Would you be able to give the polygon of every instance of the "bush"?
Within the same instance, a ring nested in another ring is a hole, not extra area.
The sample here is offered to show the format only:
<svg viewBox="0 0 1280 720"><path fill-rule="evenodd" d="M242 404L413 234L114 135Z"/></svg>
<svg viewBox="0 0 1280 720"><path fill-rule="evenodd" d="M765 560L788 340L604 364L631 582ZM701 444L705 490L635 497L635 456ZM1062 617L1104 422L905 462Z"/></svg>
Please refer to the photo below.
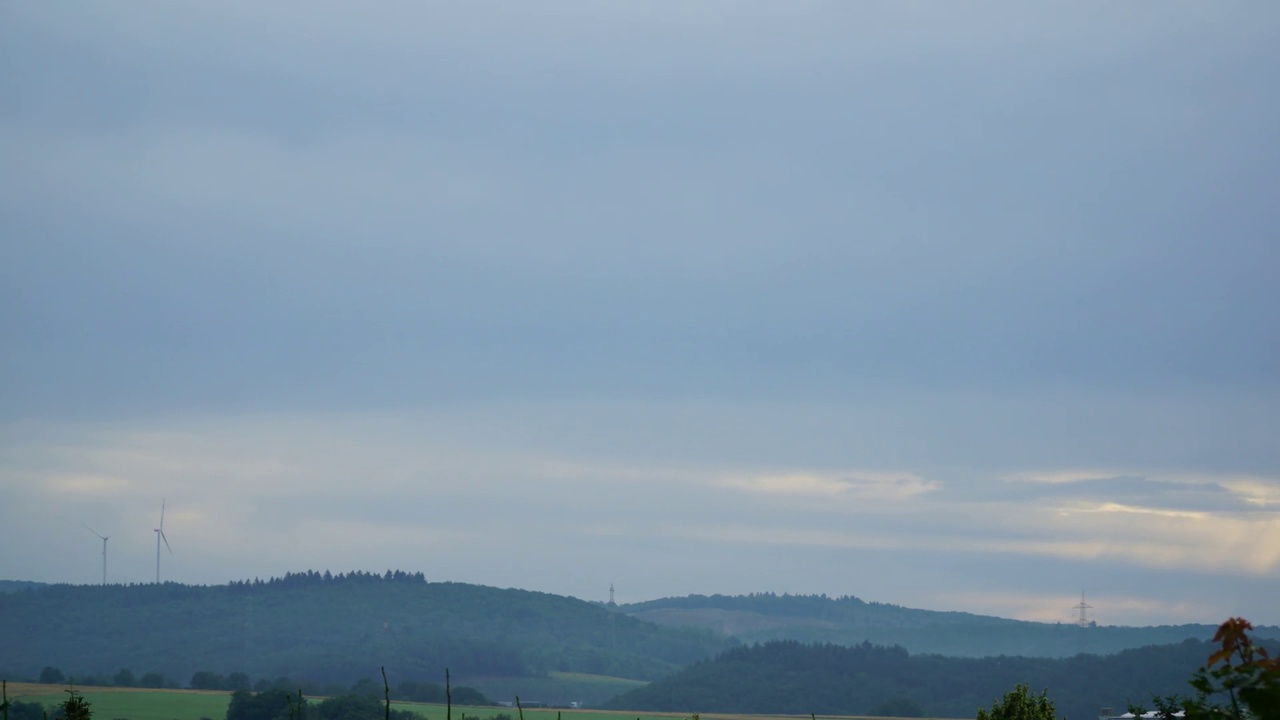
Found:
<svg viewBox="0 0 1280 720"><path fill-rule="evenodd" d="M225 683L225 679L221 675L208 671L199 671L193 674L189 684L192 689L211 690L222 689Z"/></svg>
<svg viewBox="0 0 1280 720"><path fill-rule="evenodd" d="M1042 691L1039 697L1031 693L1027 685L1018 684L1013 691L1006 693L1002 700L995 701L990 712L978 709L977 720L1057 720L1056 707L1047 697L1047 691Z"/></svg>
<svg viewBox="0 0 1280 720"><path fill-rule="evenodd" d="M1243 618L1230 618L1220 626L1213 639L1223 647L1208 658L1206 664L1195 672L1189 684L1196 690L1196 697L1154 697L1158 714L1173 718L1178 711L1184 712L1187 720L1269 720L1280 717L1280 658L1270 658L1266 649L1256 644L1247 631L1253 630L1252 624ZM1143 708L1130 706L1131 713L1141 714Z"/></svg>
<svg viewBox="0 0 1280 720"><path fill-rule="evenodd" d="M348 694L376 698L382 698L384 690L382 685L369 678L363 678L352 685Z"/></svg>
<svg viewBox="0 0 1280 720"><path fill-rule="evenodd" d="M232 691L249 689L251 683L250 678L245 672L232 672L227 677L223 685L223 689Z"/></svg>
<svg viewBox="0 0 1280 720"><path fill-rule="evenodd" d="M329 698L317 705L310 720L384 720L385 706L378 698L368 695L348 694ZM390 713L392 720L419 720L413 712L393 709Z"/></svg>
<svg viewBox="0 0 1280 720"><path fill-rule="evenodd" d="M396 699L418 702L437 703L444 703L446 699L445 686L430 682L422 682L407 680L400 683L393 694Z"/></svg>
<svg viewBox="0 0 1280 720"><path fill-rule="evenodd" d="M68 695L67 699L56 709L53 717L65 720L91 720L90 703L83 698L76 690L72 689L66 691Z"/></svg>
<svg viewBox="0 0 1280 720"><path fill-rule="evenodd" d="M40 703L36 702L10 701L7 708L7 715L10 720L43 720L44 714L44 708Z"/></svg>
<svg viewBox="0 0 1280 720"><path fill-rule="evenodd" d="M226 720L284 720L291 717L290 706L291 701L295 702L290 694L283 690L274 689L255 694L245 690L239 690L233 693L227 711Z"/></svg>

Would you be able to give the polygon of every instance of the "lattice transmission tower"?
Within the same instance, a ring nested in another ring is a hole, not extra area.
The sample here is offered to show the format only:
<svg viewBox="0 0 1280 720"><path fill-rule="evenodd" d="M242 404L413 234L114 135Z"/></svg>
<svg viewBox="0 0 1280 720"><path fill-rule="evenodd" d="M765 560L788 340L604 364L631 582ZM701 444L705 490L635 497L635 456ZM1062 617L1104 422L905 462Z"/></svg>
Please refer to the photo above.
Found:
<svg viewBox="0 0 1280 720"><path fill-rule="evenodd" d="M1080 604L1074 605L1072 609L1078 612L1076 624L1080 627L1089 627L1090 623L1087 613L1088 610L1094 609L1094 607L1086 603L1084 592L1082 591Z"/></svg>

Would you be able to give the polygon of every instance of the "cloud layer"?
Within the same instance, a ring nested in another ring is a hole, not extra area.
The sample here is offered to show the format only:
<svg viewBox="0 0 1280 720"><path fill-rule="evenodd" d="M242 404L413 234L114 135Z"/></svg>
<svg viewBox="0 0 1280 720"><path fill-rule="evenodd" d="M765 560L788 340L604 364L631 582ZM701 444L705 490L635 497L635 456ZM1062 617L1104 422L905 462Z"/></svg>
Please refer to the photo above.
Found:
<svg viewBox="0 0 1280 720"><path fill-rule="evenodd" d="M96 542L79 524L110 534L119 580L154 578L150 549L160 498L170 498L174 578L201 583L322 566L423 569L429 576L591 595L614 581L629 600L683 592L845 592L879 600L1043 617L1084 588L1113 622L1215 621L1234 613L1273 623L1280 549L1280 340L1274 323L1280 102L1274 82L1280 19L1271 5L1067 6L700 2L669 6L551 2L528 6L389 2L365 13L342 3L138 3L77 9L14 3L0 9L8 70L0 79L0 340L0 576L92 582Z"/></svg>

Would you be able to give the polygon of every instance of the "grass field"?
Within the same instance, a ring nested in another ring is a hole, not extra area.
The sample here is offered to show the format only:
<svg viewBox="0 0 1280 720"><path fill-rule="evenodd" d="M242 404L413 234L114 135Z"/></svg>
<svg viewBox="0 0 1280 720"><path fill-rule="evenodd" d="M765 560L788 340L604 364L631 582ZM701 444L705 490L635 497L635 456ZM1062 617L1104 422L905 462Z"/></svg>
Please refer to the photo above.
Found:
<svg viewBox="0 0 1280 720"><path fill-rule="evenodd" d="M82 691L96 720L200 720L204 718L223 720L230 700L230 693L220 691L164 690L91 687ZM689 717L687 713L638 713L622 711L538 709L524 709L524 720L667 720ZM37 701L50 708L65 700L67 687L63 685L47 685L23 683L8 683L8 693L10 700ZM465 718L480 720L504 713L518 720L519 714L515 708L454 706L451 713L454 720ZM393 709L412 711L426 720L446 720L447 709L444 705L392 702ZM805 720L811 716L724 715L702 713L703 720ZM818 716L818 720L847 720L830 716ZM589 683L595 676L588 676L580 679Z"/></svg>
<svg viewBox="0 0 1280 720"><path fill-rule="evenodd" d="M120 717L129 720L199 720L204 717L219 720L225 717L230 698L230 693L216 691L160 690L91 687L82 689L81 694L90 704L90 710L96 720L115 720ZM67 687L62 685L8 684L8 692L11 700L36 701L50 708L62 702L66 697Z"/></svg>
<svg viewBox="0 0 1280 720"><path fill-rule="evenodd" d="M578 701L587 706L598 706L621 693L648 684L643 681L608 676L579 673L552 672L549 677L472 676L455 678L454 684L471 686L479 689L494 700L511 702L518 696L526 701L540 701L567 704L572 701Z"/></svg>

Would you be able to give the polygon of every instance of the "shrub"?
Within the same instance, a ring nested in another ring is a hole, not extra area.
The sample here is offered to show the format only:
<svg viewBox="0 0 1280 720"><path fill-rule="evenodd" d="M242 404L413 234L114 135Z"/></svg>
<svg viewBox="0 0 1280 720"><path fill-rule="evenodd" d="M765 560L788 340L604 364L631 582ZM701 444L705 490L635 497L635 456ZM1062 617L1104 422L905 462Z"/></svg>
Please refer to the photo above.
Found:
<svg viewBox="0 0 1280 720"><path fill-rule="evenodd" d="M10 701L7 705L7 714L8 720L43 720L44 714L44 708L39 702Z"/></svg>
<svg viewBox="0 0 1280 720"><path fill-rule="evenodd" d="M1153 697L1158 714L1173 718L1178 711L1184 712L1187 720L1268 720L1280 717L1280 658L1270 658L1266 649L1255 644L1247 632L1254 629L1250 622L1242 618L1230 618L1219 627L1213 641L1221 643L1221 649L1211 655L1205 665L1196 671L1189 684L1197 691L1195 697ZM1131 711L1140 715L1143 708L1131 706Z"/></svg>
<svg viewBox="0 0 1280 720"><path fill-rule="evenodd" d="M311 720L384 720L386 711L384 704L376 696L366 695L349 694L329 698L317 705ZM392 709L389 716L394 720L417 720L417 716L412 712Z"/></svg>
<svg viewBox="0 0 1280 720"><path fill-rule="evenodd" d="M1018 684L1013 691L1006 693L1002 700L995 701L990 712L979 708L976 720L1057 720L1055 705L1047 698L1047 691L1042 691L1039 696L1032 694L1026 684Z"/></svg>
<svg viewBox="0 0 1280 720"><path fill-rule="evenodd" d="M72 689L67 690L68 696L55 712L54 718L61 718L64 720L91 720L90 703L81 696L78 691Z"/></svg>
<svg viewBox="0 0 1280 720"><path fill-rule="evenodd" d="M291 717L291 697L288 692L278 689L273 689L254 694L246 690L239 690L233 693L227 711L226 720L282 720Z"/></svg>

